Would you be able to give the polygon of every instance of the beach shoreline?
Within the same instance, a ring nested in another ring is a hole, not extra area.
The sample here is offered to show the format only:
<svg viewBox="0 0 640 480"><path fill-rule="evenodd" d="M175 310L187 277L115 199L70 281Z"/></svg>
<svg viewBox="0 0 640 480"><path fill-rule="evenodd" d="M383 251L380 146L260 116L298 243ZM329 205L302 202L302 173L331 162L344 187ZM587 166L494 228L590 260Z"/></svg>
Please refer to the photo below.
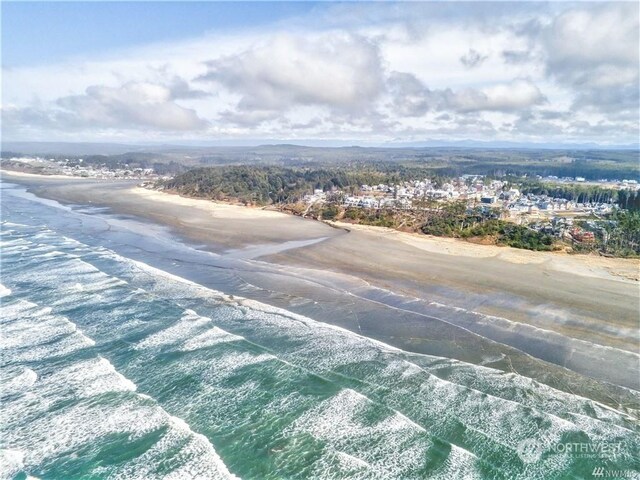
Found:
<svg viewBox="0 0 640 480"><path fill-rule="evenodd" d="M526 251L504 247L478 245L373 227L326 223L273 211L190 198L142 188L131 182L78 182L65 179L38 179L23 177L15 180L36 195L66 204L107 207L109 214L139 219L157 224L202 250L214 252L227 268L235 268L235 261L243 262L238 274L241 280L267 293L263 301L286 308L299 303L303 313L406 350L430 354L446 354L467 361L484 362L484 339L518 349L562 367L587 372L594 367L602 380L621 357L633 363L638 350L638 307L640 296L637 282L621 275L620 264L631 271L637 267L637 261ZM445 321L457 341L446 341L447 334L429 325L437 319ZM514 354L491 361L493 367L509 370ZM588 359L589 345L602 353L597 362ZM363 322L363 312L375 312L376 321ZM521 373L527 370L525 356L517 368ZM352 312L352 301L360 313Z"/></svg>
<svg viewBox="0 0 640 480"><path fill-rule="evenodd" d="M107 182L112 180L108 179L103 179L84 177L68 175L56 174L41 174L31 173L22 171L12 170L8 170L0 167L0 176L6 176L9 178L17 178L37 180L45 180L49 179L54 180L77 180L81 181L94 180L98 181L99 180Z"/></svg>
<svg viewBox="0 0 640 480"><path fill-rule="evenodd" d="M340 221L323 221L319 222L347 232L356 231L393 239L403 243L428 252L459 257L482 258L492 258L515 264L540 264L547 263L553 269L579 275L635 282L640 282L640 259L630 258L606 257L592 253L575 253L569 254L563 251L542 252L505 246L478 244L455 238L440 237L418 233L405 232L385 227L364 225ZM136 185L130 187L130 193L143 199L157 202L161 204L193 208L205 212L215 218L238 219L281 219L292 217L317 222L317 220L297 216L289 213L263 207L243 205L228 202L183 196L176 193L144 188ZM84 178L60 175L42 175L4 170L0 170L3 175L30 180L76 180L109 182L109 180Z"/></svg>
<svg viewBox="0 0 640 480"><path fill-rule="evenodd" d="M607 257L592 253L581 253L571 254L561 251L535 251L505 246L479 244L456 238L440 237L418 233L405 232L385 227L356 224L348 222L323 220L321 223L349 232L353 230L383 237L389 237L422 250L430 252L458 257L485 258L494 258L517 264L536 264L549 263L553 269L570 272L575 275L580 275L614 279L624 281L640 282L640 259ZM214 216L222 218L282 218L295 215L277 210L272 210L262 207L240 205L231 203L184 196L178 194L139 187L133 187L130 193L160 202L191 207L209 211Z"/></svg>
<svg viewBox="0 0 640 480"><path fill-rule="evenodd" d="M614 278L624 281L640 282L640 259L607 257L592 253L588 254L582 253L570 254L560 251L547 252L513 248L509 246L490 245L478 244L459 239L399 231L391 228L339 222L327 222L337 227L365 232L392 238L425 251L459 257L484 258L492 258L516 264L538 264L549 263L551 267L560 271L569 271L576 275L592 276L599 278Z"/></svg>

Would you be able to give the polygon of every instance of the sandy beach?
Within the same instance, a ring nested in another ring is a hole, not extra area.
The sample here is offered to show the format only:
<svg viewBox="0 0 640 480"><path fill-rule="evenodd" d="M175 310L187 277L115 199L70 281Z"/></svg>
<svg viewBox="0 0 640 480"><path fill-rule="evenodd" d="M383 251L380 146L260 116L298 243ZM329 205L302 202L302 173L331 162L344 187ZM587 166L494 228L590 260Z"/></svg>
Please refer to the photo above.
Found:
<svg viewBox="0 0 640 480"><path fill-rule="evenodd" d="M365 232L395 240L428 252L462 257L481 258L491 258L517 264L546 264L549 269L581 276L592 276L597 278L608 279L617 278L623 280L640 281L640 259L629 259L604 257L596 254L567 254L563 252L540 252L495 245L481 245L472 243L459 239L441 237L403 232L384 227L378 227L340 222L329 222L335 226L361 232Z"/></svg>
<svg viewBox="0 0 640 480"><path fill-rule="evenodd" d="M55 180L74 180L87 181L87 178L77 176L63 175L57 174L47 175L35 174L31 173L12 170L8 170L0 169L0 176L5 177L8 179L15 178L29 179L41 181L47 181L48 179Z"/></svg>
<svg viewBox="0 0 640 480"><path fill-rule="evenodd" d="M268 210L187 198L138 187L139 180L110 181L69 177L58 178L2 171L3 179L27 185L37 194L63 203L84 204L107 207L120 214L138 216L177 229L193 242L203 244L215 251L235 250L257 245L274 244L291 241L301 241L347 233L342 230L329 227L319 222L303 219L282 213Z"/></svg>
<svg viewBox="0 0 640 480"><path fill-rule="evenodd" d="M635 282L640 281L640 259L607 258L595 254L587 255L580 254L572 255L559 252L539 252L500 246L475 244L462 240L407 233L383 227L377 227L340 222L325 222L340 229L362 232L392 241L398 241L427 252L469 258L490 258L516 264L545 264L548 269L580 276L587 276L610 280L625 280ZM138 187L134 187L128 192L142 199L158 202L165 205L187 207L211 216L211 219L244 220L270 220L282 222L292 218L289 214L257 207L249 207L186 197ZM283 227L284 242L289 240L288 232L294 237L303 236L302 232L289 232L294 224ZM329 233L316 228L311 229L319 234Z"/></svg>
<svg viewBox="0 0 640 480"><path fill-rule="evenodd" d="M513 353L513 347L557 365L611 379L613 383L628 381L629 371L614 367L637 368L638 358L639 260L634 260L520 250L507 247L488 246L379 228L339 223L332 225L272 211L189 198L140 188L133 182L106 182L87 180L22 177L8 175L4 179L24 184L36 195L66 203L107 207L115 214L135 217L166 226L182 238L229 259L243 259L252 262L240 275L246 282L271 293L268 301L311 302L306 312L405 349L440 354L447 333L421 324L437 317L472 335L467 341L459 338L449 346L454 357L469 361L487 358L483 341L474 346L473 334L508 349L495 358L508 358L507 365L500 361L494 365L499 368L531 369L530 361ZM372 308L380 309L375 322L363 323L363 314L374 317ZM261 270L278 272L278 280ZM393 321L388 312L398 312Z"/></svg>
<svg viewBox="0 0 640 480"><path fill-rule="evenodd" d="M490 258L514 264L544 264L548 269L579 276L586 276L609 280L619 280L636 282L640 281L640 259L607 258L594 254L566 254L562 252L539 252L502 246L473 244L464 240L403 232L388 228L330 221L326 223L340 229L362 232L383 239L400 242L430 253L470 258ZM258 207L249 207L186 197L133 186L130 193L143 199L159 202L160 204L186 207L210 214L212 219L246 220L245 219L282 221L292 217L288 214Z"/></svg>

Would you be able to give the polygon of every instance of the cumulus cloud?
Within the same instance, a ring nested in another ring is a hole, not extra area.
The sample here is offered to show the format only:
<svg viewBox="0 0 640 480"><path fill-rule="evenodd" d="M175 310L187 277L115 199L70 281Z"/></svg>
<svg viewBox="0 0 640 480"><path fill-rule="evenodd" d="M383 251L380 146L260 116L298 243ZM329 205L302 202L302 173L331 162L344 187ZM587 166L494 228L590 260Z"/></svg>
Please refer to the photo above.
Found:
<svg viewBox="0 0 640 480"><path fill-rule="evenodd" d="M528 50L506 50L502 52L502 56L505 62L512 64L517 64L527 62L531 60L531 52Z"/></svg>
<svg viewBox="0 0 640 480"><path fill-rule="evenodd" d="M203 91L205 90L194 89L189 85L187 81L179 77L174 77L168 86L170 93L170 97L175 100L178 99L200 99L212 96L211 92Z"/></svg>
<svg viewBox="0 0 640 480"><path fill-rule="evenodd" d="M413 74L405 72L392 72L387 80L388 88L392 98L392 108L399 114L403 116L421 116L431 109L438 108L440 102L436 95L430 90Z"/></svg>
<svg viewBox="0 0 640 480"><path fill-rule="evenodd" d="M590 8L586 7L566 11L555 18L549 28L544 31L543 38L548 50L548 65L552 73L558 74L579 75L586 71L604 65L629 67L638 64L638 4L634 2L627 3L613 3Z"/></svg>
<svg viewBox="0 0 640 480"><path fill-rule="evenodd" d="M548 75L576 91L575 108L595 107L608 111L631 108L637 111L638 105L639 47L640 34L639 25L639 5L635 2L583 6L560 13L542 33L542 42L547 52L546 65Z"/></svg>
<svg viewBox="0 0 640 480"><path fill-rule="evenodd" d="M423 115L430 110L444 110L462 112L495 111L514 111L526 109L542 104L547 100L537 86L528 80L517 79L507 83L493 85L480 89L468 88L455 91L451 89L437 90L431 90L416 77L410 73L393 72L390 76L388 82L390 91L392 95L392 105L397 113L407 116L418 116Z"/></svg>
<svg viewBox="0 0 640 480"><path fill-rule="evenodd" d="M510 111L526 109L536 105L540 105L547 101L545 97L537 86L528 80L517 79L507 83L494 85L480 89L465 89L457 93L447 92L445 96L449 105L461 111Z"/></svg>
<svg viewBox="0 0 640 480"><path fill-rule="evenodd" d="M343 32L331 32L313 37L285 34L276 35L263 44L237 54L208 62L209 72L200 79L214 81L241 97L237 105L238 110L285 110L295 105L316 105L349 110L361 109L380 93L382 87L381 62L377 46L363 37Z"/></svg>
<svg viewBox="0 0 640 480"><path fill-rule="evenodd" d="M88 87L82 95L73 95L59 98L52 107L3 108L3 120L10 127L19 127L23 124L38 125L63 129L69 127L139 129L147 129L167 131L189 131L203 129L208 123L199 117L194 110L182 107L173 101L179 98L185 98L192 94L185 83L175 82L170 86L141 82L129 82L119 87L111 87L96 85Z"/></svg>
<svg viewBox="0 0 640 480"><path fill-rule="evenodd" d="M101 86L92 86L87 88L85 94L65 97L58 100L57 104L63 109L76 116L78 120L85 124L99 126L147 127L163 130L191 130L203 128L206 124L205 120L200 119L194 110L182 107L175 103L171 88L166 86L148 83L139 83L129 82L117 88Z"/></svg>

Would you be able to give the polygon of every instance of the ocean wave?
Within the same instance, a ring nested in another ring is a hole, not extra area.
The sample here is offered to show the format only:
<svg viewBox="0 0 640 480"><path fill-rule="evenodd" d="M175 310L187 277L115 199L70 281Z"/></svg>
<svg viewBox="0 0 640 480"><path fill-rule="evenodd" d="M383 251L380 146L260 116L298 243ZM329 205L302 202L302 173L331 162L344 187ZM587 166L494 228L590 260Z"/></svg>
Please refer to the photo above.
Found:
<svg viewBox="0 0 640 480"><path fill-rule="evenodd" d="M112 363L100 356L78 360L68 354L73 350L61 348L61 344L84 347L89 339L81 334L75 325L66 318L52 315L49 309L43 309L33 302L18 299L17 306L8 314L4 311L2 358L12 364L28 361L37 362L44 375L22 365L3 366L0 377L4 399L0 418L3 434L3 443L11 448L0 451L0 475L7 479L22 473L41 471L43 467L63 458L72 458L82 451L85 456L97 445L124 448L147 442L147 438L157 437L145 451L133 461L119 462L106 466L104 461L97 462L93 474L118 478L196 478L233 478L207 438L195 432L182 420L165 412L152 397L135 393L137 386L116 370ZM164 474L157 474L157 465L171 461L173 468ZM63 360L52 361L53 357L60 357L64 353ZM127 438L124 446L118 438ZM30 354L20 355L24 349Z"/></svg>
<svg viewBox="0 0 640 480"><path fill-rule="evenodd" d="M396 478L445 477L461 471L470 479L483 473L517 477L564 476L576 463L569 455L551 455L534 464L524 466L517 456L518 444L526 438L548 443L586 437L593 441L622 441L637 445L637 435L624 412L551 388L520 375L440 357L413 354L344 329L242 297L227 295L103 249L99 251L70 241L75 257L68 256L53 233L39 237L64 255L47 255L45 247L32 257L28 273L15 261L8 270L9 286L21 285L3 307L0 318L11 336L3 346L5 366L12 372L7 381L17 378L11 403L2 414L12 448L25 452L25 470L71 455L89 444L113 449L112 439L126 437L132 445L145 445L135 457L94 470L95 475L128 478L224 477L230 475L225 463L249 476L267 464L294 469L310 477ZM36 377L18 369L28 362ZM256 471L241 463L249 458L256 463ZM82 342L82 337L98 344L99 350ZM48 308L23 299L30 295ZM159 473L156 466L170 464L171 468ZM31 282L32 291L22 289ZM268 460L260 456L268 449Z"/></svg>

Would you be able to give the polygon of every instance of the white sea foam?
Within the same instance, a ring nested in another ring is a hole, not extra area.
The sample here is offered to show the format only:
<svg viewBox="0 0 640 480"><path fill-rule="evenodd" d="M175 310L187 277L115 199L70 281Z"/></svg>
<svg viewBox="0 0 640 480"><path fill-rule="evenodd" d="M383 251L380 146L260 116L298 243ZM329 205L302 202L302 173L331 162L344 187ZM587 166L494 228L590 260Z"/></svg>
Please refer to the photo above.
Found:
<svg viewBox="0 0 640 480"><path fill-rule="evenodd" d="M191 351L204 348L208 348L223 343L244 340L244 337L231 334L215 326L208 330L185 341L179 348L182 351Z"/></svg>
<svg viewBox="0 0 640 480"><path fill-rule="evenodd" d="M356 333L339 326L316 321L308 317L302 316L281 308L271 306L254 300L237 297L239 304L247 307L254 311L262 312L290 319L303 324L315 330L322 330L324 329L341 333L342 338L350 336L361 339L366 339L366 341L384 351L397 352L403 352L398 348L369 337L365 337Z"/></svg>
<svg viewBox="0 0 640 480"><path fill-rule="evenodd" d="M2 381L3 393L8 388L22 395L4 403L0 418L3 429L3 442L13 450L3 452L0 458L0 471L10 478L22 471L28 472L35 467L71 455L87 445L108 442L114 434L126 434L127 441L133 442L151 433L167 427L167 432L148 452L120 470L111 467L109 471L114 477L131 478L154 478L153 470L159 463L169 461L175 464L175 470L162 478L233 478L205 436L194 433L185 422L166 413L148 396L135 394L136 385L123 376L105 358L95 357L59 368L41 379L32 370L21 367L14 368L14 373ZM82 401L108 392L129 395L116 402L88 402ZM71 399L72 404L49 411L53 403ZM155 460L151 463L144 462L144 455L150 455ZM59 321L62 317L51 317L48 321ZM25 327L23 331L33 330Z"/></svg>
<svg viewBox="0 0 640 480"><path fill-rule="evenodd" d="M0 321L4 323L14 321L22 317L25 317L33 315L42 315L49 314L52 310L49 308L41 309L38 305L31 302L20 299L20 300L4 304L2 309L0 309Z"/></svg>
<svg viewBox="0 0 640 480"><path fill-rule="evenodd" d="M10 252L14 251L11 247L27 247L32 244L28 240L21 238L13 238L9 240L0 240L0 246L3 250L3 252Z"/></svg>
<svg viewBox="0 0 640 480"><path fill-rule="evenodd" d="M595 419L591 422L586 419L577 424L564 414L562 418L538 408L538 400L530 403L531 409L515 401L484 393L432 376L416 365L401 359L395 359L397 353L380 351L376 345L364 338L345 332L334 331L332 335L327 329L314 328L312 321L299 322L277 315L267 315L246 309L243 314L247 320L257 320L256 329L264 329L264 338L285 331L293 343L302 346L281 356L297 365L303 365L320 374L337 370L364 381L378 396L380 391L389 390L390 394L383 398L384 403L403 412L413 412L419 424L435 425L439 422L446 424L454 420L466 426L469 432L476 432L466 440L475 452L489 452L496 449L504 453L513 452L520 441L531 437L533 431L537 431L544 438L551 442L560 440L564 434L585 431L599 440L616 440L618 433L629 436L630 432L610 431L588 427L592 423L598 423ZM569 460L561 455L555 459L555 471L561 471ZM509 383L508 377L502 377L502 382ZM547 395L553 397L553 390L549 389ZM468 366L478 372L480 367ZM406 382L410 378L415 378L414 382ZM552 465L543 467L551 469Z"/></svg>
<svg viewBox="0 0 640 480"><path fill-rule="evenodd" d="M59 257L69 255L57 250L53 250L53 251L48 252L40 256L40 258L46 258L44 259Z"/></svg>
<svg viewBox="0 0 640 480"><path fill-rule="evenodd" d="M176 480L187 479L202 480L231 479L238 478L231 474L207 438L202 435L193 432L183 420L173 416L168 416L168 423L170 428L161 440L140 456L111 472L108 478L127 480L142 480L153 479ZM167 453L176 450L180 451L173 463L178 463L171 471L161 475L156 472L156 466L167 461Z"/></svg>
<svg viewBox="0 0 640 480"><path fill-rule="evenodd" d="M451 445L451 450L444 463L434 472L428 478L436 480L447 480L456 479L472 480L484 478L473 459L470 459L467 451L458 447L455 445Z"/></svg>
<svg viewBox="0 0 640 480"><path fill-rule="evenodd" d="M62 317L50 315L49 312L41 311L43 313L37 316L11 320L4 322L3 335L0 339L0 348L4 349L15 348L23 348L29 346L36 346L59 338L73 333L77 331L75 324Z"/></svg>
<svg viewBox="0 0 640 480"><path fill-rule="evenodd" d="M124 257L110 251L109 255L113 258L130 264L140 271L150 274L154 277L160 277L173 282L191 287L206 293L208 296L228 299L230 297L219 291L205 287L197 283L156 268L142 262Z"/></svg>
<svg viewBox="0 0 640 480"><path fill-rule="evenodd" d="M388 352L406 353L387 345L362 337L338 327L329 326L302 316L240 297L234 297L231 301L241 305L242 315L258 321L256 328L284 332L295 341L297 337L304 346L298 353L303 355L296 360L303 360L305 364L313 365L315 370L333 369L344 365L375 360L381 350ZM571 421L565 414L562 418L555 418L551 423L562 426L559 431L564 431L568 428L581 429L589 422L585 420L580 422L580 427ZM201 286L170 275L164 275L168 281L174 281L192 286L202 294L206 289ZM403 375L415 375L419 370L414 364L403 370ZM497 441L503 438L501 431L484 432ZM518 434L506 439L510 448L517 444ZM564 393L549 388L544 395L552 396ZM330 330L339 335L327 343L327 338L332 337ZM255 312L267 313L277 319L268 318ZM499 397L489 396L492 402L500 402ZM529 406L536 408L539 404L531 401ZM546 415L544 409L533 416ZM506 376L501 381L505 383L511 382ZM220 292L211 291L214 297ZM524 411L518 406L518 414ZM521 436L527 431L523 427ZM459 361L456 365L465 365ZM460 392L465 392L465 386ZM528 387L522 387L525 392ZM592 405L596 402L587 402ZM293 362L300 365L299 361ZM461 418L467 417L466 413ZM487 419L490 424L492 419Z"/></svg>
<svg viewBox="0 0 640 480"><path fill-rule="evenodd" d="M402 360L393 360L394 354L388 354L388 358L377 356L383 370L360 369L360 378L389 389L393 394L385 399L385 403L427 415L426 419L443 419L455 417L472 431L478 431L493 443L510 449L515 447L520 439L527 438L531 431L528 426L535 431L539 425L543 436L558 439L563 432L584 430L594 439L610 439L620 434L630 434L615 427L608 429L600 429L592 427L599 422L585 417L578 423L566 419L547 417L545 412L529 411L518 403L483 393L433 377L425 380L427 372L415 364ZM315 358L315 366L329 366L335 368L365 359L374 360L375 356L362 355L358 350L366 349L366 345L337 342L333 345L320 335L305 343L306 347L294 352L298 355L301 351L308 359ZM465 368L471 368L477 379L480 372L492 373L505 384L510 384L507 374L486 368L470 366L459 362L449 361ZM336 363L333 349L340 349L353 355L342 356L345 363ZM405 382L415 376L415 385L429 385L423 390L411 389ZM562 393L545 386L544 397L554 398L554 393ZM298 324L289 325L293 338L298 338ZM563 467L568 460L557 458L557 469ZM528 385L522 387L524 393L536 390ZM476 447L481 452L488 445L484 442ZM537 395L527 394L530 399L536 399ZM402 383L394 384L396 379L402 379ZM325 357L330 357L331 361L326 362ZM436 358L432 356L432 360L442 362Z"/></svg>
<svg viewBox="0 0 640 480"><path fill-rule="evenodd" d="M11 295L12 291L8 288L1 284L0 285L0 298L2 298Z"/></svg>
<svg viewBox="0 0 640 480"><path fill-rule="evenodd" d="M3 327L3 334L0 338L0 351L5 361L9 360L13 363L38 360L51 357L56 357L69 354L83 348L93 346L95 342L78 330L76 325L65 317L52 315L49 307L41 309L31 302L19 300L3 309L1 316Z"/></svg>
<svg viewBox="0 0 640 480"><path fill-rule="evenodd" d="M345 389L305 413L294 422L292 426L285 434L291 438L304 432L310 434L317 439L327 443L327 453L340 456L337 451L359 460L358 466L366 471L368 478L413 478L424 465L425 454L434 445L423 428L398 413L375 404L354 390ZM326 460L315 467L313 477L327 478L343 473L335 470L341 466L328 466Z"/></svg>
<svg viewBox="0 0 640 480"><path fill-rule="evenodd" d="M134 383L115 370L115 368L107 359L100 357L99 357L75 363L68 367L62 369L47 377L42 388L47 388L52 389L57 388L61 385L65 385L66 395L75 398L86 398L108 392L131 391L135 391L137 387Z"/></svg>
<svg viewBox="0 0 640 480"><path fill-rule="evenodd" d="M309 342L307 347L294 352L295 363L303 362L322 369L334 369L338 367L359 362L377 360L387 362L384 358L380 357L380 351L376 348L377 344L372 342L365 338L343 330L344 336L333 336L323 333L323 328L314 328L309 332L309 327L315 327L313 320L306 319L301 326L298 322L288 322L279 315L275 318L264 318L258 315L260 322L258 328L269 327L280 330L286 329L287 333L294 339L298 338L301 343L305 339ZM576 397L545 386L543 398L555 398L553 396ZM403 374L412 375L420 372L416 365L408 364L401 368ZM499 376L504 384L515 384L502 372L490 369L483 369L483 371L490 371ZM456 366L469 368L477 374L482 367L466 364L462 362L454 362ZM517 376L528 384L522 386L522 392L530 392L531 380L524 377ZM555 418L553 423L566 425L572 423L570 418ZM582 398L581 402L585 405L586 409L580 408L581 413L597 404ZM427 356L411 355L415 357L430 358L435 361L441 361L446 360ZM374 382L380 372L376 371L372 372L371 378ZM500 398L490 394L491 401L500 402ZM535 408L540 404L536 402L529 402L529 406ZM257 317L249 311L245 313L251 318ZM531 395L523 394L523 398L535 399ZM545 415L544 408L535 415ZM409 399L414 393L406 392ZM461 392L465 392L467 387L461 387ZM395 352L389 354L391 360ZM617 411L618 417L622 413ZM296 320L300 318L290 317Z"/></svg>
<svg viewBox="0 0 640 480"><path fill-rule="evenodd" d="M128 434L131 442L166 425L166 414L159 409L128 402L117 406L80 404L51 411L45 415L31 416L28 407L22 409L24 417L31 418L29 423L17 422L10 424L10 429L5 430L4 441L8 444L26 450L25 464L36 466L50 460L73 454L79 447L105 440L110 434L121 433Z"/></svg>
<svg viewBox="0 0 640 480"><path fill-rule="evenodd" d="M254 365L262 364L268 362L279 362L276 356L266 353L262 353L258 354L250 352L240 351L230 351L210 362L205 362L199 361L199 366L201 366L201 378L206 384L217 385L234 374L241 369ZM188 368L190 366L184 365Z"/></svg>
<svg viewBox="0 0 640 480"><path fill-rule="evenodd" d="M176 345L177 350L184 351L191 351L233 341L243 340L244 338L240 336L231 334L213 325L212 320L207 317L202 317L192 310L187 309L179 320L174 324L169 327L151 335L136 344L135 349L141 349L156 348L171 345Z"/></svg>
<svg viewBox="0 0 640 480"><path fill-rule="evenodd" d="M149 336L135 345L136 349L156 348L185 341L189 337L193 336L195 332L198 332L211 325L211 319L197 315L192 311L185 311L184 315L173 325Z"/></svg>
<svg viewBox="0 0 640 480"><path fill-rule="evenodd" d="M2 254L6 256L17 253L21 253L29 250L29 246L25 245L20 245L6 246L0 245L0 248L2 248Z"/></svg>
<svg viewBox="0 0 640 480"><path fill-rule="evenodd" d="M95 274L85 275L78 278L83 282L77 282L71 281L62 287L74 292L83 293L83 299L86 298L86 294L108 294L110 289L126 285L128 283L123 280L109 276L102 272L96 272Z"/></svg>
<svg viewBox="0 0 640 480"><path fill-rule="evenodd" d="M123 397L116 403L78 403L51 411L43 415L53 402L71 396L78 402L83 394L94 396L107 391L131 391L135 386L123 377L104 359L96 358L63 368L47 378L27 397L9 402L0 414L4 431L3 441L14 449L13 453L0 460L5 460L0 471L5 472L11 470L10 479L21 470L27 471L48 462L72 455L84 446L108 442L114 434L126 434L127 442L133 442L166 427L166 433L149 450L127 464L101 471L111 478L234 478L228 471L208 440L203 436L193 432L183 420L168 414L146 395ZM174 464L174 471L158 477L154 473L158 464L167 462ZM6 468L8 462L13 469Z"/></svg>
<svg viewBox="0 0 640 480"><path fill-rule="evenodd" d="M5 480L13 479L24 467L24 452L19 450L11 449L0 449L0 479Z"/></svg>
<svg viewBox="0 0 640 480"><path fill-rule="evenodd" d="M1 224L4 228L4 226L11 227L18 227L29 228L29 225L19 223L11 222L6 220L2 220Z"/></svg>
<svg viewBox="0 0 640 480"><path fill-rule="evenodd" d="M276 337L288 342L277 354L216 350L211 361L205 361L200 354L187 354L175 367L176 379L185 374L201 376L204 392L211 392L237 371L249 365L289 363L308 373L344 378L355 385L305 412L288 431L288 435L307 433L328 445L314 473L319 477L354 471L366 477L408 476L419 469L432 443L430 435L447 434L446 426L458 422L465 427L464 449L453 445L448 459L437 473L442 479L457 471L472 479L478 461L466 447L476 453L513 450L518 441L536 432L547 441L557 441L565 434L584 430L602 436L625 434L619 430L593 427L597 423L581 411L572 418L565 409L563 418L557 417L551 401L544 403L538 397L561 399L553 389L545 390L526 382L519 383L524 377L506 375L496 371L426 356L416 356L422 363L399 350L339 328L242 298L225 297L211 290L134 261L134 268L142 269L154 276L161 275L169 295L175 282L201 295L226 300L228 305L215 323L222 326L241 320L252 326L252 341ZM75 401L110 391L120 392L129 410L115 409L113 405L100 405L93 418L109 418L104 426L76 426L76 417L91 424L91 417L80 409L84 404L67 407L57 414L58 422L40 424L42 433L50 428L62 430L51 439L54 443L42 458L50 458L50 450L57 455L69 454L60 445L80 446L67 434L75 428L80 432L79 442L105 441L112 432L130 432L120 421L122 416L131 423L133 440L163 425L169 429L143 463L141 456L119 471L102 472L127 478L152 478L154 473L147 468L184 443L185 434L198 453L191 455L192 449L180 450L180 458L187 460L175 470L177 476L218 476L218 470L207 470L205 464L225 470L206 438L196 435L178 419L160 413L156 423L145 424L154 407L153 398L132 393L135 386L99 359L84 366L76 365L51 376L58 384L78 374L78 382L66 381ZM147 337L136 345L143 361L158 347L170 346L186 352L241 338L214 326L211 319L188 311L172 325ZM491 396L492 383L474 385L462 378L445 380L428 373L430 361L443 363L494 379L494 386L503 382L511 387ZM229 403L251 398L252 393L261 388L258 382L246 381L237 390L231 389ZM568 461L566 457L554 456L553 463L541 464L531 475L560 473ZM84 267L70 272L68 285L75 287L75 276L100 282L108 276L96 269L86 272ZM31 318L51 313L23 306ZM620 412L596 409L596 415L615 416ZM207 396L190 399L195 403L204 401ZM36 378L37 384L45 386L45 381ZM291 402L300 402L300 397L291 397ZM376 399L376 404L363 395Z"/></svg>
<svg viewBox="0 0 640 480"><path fill-rule="evenodd" d="M38 376L35 371L25 367L19 367L14 370L15 375L9 374L7 379L3 373L0 383L2 387L0 394L5 395L13 395L26 392L34 385L38 378Z"/></svg>

